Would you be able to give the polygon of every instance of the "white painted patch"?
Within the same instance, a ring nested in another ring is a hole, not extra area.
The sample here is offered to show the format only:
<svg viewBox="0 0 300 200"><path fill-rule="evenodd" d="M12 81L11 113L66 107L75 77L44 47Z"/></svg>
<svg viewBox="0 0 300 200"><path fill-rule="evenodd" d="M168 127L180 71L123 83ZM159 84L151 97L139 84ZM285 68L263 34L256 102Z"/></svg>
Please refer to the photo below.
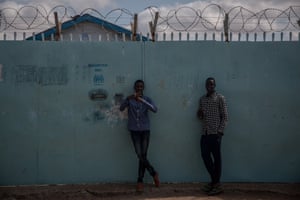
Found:
<svg viewBox="0 0 300 200"><path fill-rule="evenodd" d="M111 107L107 109L101 111L105 116L106 119L109 125L110 123L111 127L113 127L119 122L124 120L128 118L127 113L127 111L123 111L122 113L119 109L120 105L114 103L116 102L112 101Z"/></svg>

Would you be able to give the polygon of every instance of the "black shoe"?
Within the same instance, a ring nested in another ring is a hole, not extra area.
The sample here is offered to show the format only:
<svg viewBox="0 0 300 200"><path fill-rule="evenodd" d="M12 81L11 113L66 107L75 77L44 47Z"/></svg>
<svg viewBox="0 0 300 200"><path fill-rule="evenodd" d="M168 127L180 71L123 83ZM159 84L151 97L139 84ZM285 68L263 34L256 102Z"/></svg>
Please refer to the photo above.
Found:
<svg viewBox="0 0 300 200"><path fill-rule="evenodd" d="M212 189L212 184L210 183L205 184L202 188L202 192L203 191L207 193Z"/></svg>

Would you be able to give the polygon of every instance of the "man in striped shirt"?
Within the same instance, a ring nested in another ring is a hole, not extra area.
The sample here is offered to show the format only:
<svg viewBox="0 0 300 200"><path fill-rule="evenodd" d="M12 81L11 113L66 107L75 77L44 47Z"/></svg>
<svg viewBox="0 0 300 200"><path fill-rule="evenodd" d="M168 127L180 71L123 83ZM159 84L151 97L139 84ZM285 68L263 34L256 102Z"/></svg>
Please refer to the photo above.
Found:
<svg viewBox="0 0 300 200"><path fill-rule="evenodd" d="M227 106L225 101L225 97L215 91L216 83L214 78L210 77L206 79L206 87L207 93L200 98L199 107L197 114L202 123L201 151L203 161L208 172L211 178L211 183L204 186L203 190L209 194L207 195L215 195L223 192L220 182L221 172L221 140L224 133L224 129L228 120Z"/></svg>

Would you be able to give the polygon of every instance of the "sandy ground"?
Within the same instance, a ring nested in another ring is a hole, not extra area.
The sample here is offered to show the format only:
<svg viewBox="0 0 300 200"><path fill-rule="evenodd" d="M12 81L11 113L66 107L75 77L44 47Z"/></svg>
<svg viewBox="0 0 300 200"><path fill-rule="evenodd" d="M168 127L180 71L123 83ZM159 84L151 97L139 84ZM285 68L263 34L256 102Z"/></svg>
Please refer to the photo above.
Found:
<svg viewBox="0 0 300 200"><path fill-rule="evenodd" d="M117 200L121 199L128 200L172 200L170 199L179 200L300 200L300 183L290 184L248 183L224 183L224 193L216 196L208 196L203 192L201 191L202 183L182 183L162 184L158 189L151 184L146 184L143 193L137 193L135 190L135 184L127 183L118 184L108 183L110 184L58 185L28 186L0 186L0 200L15 200L19 199L26 200L77 200L97 200L101 199L108 200Z"/></svg>

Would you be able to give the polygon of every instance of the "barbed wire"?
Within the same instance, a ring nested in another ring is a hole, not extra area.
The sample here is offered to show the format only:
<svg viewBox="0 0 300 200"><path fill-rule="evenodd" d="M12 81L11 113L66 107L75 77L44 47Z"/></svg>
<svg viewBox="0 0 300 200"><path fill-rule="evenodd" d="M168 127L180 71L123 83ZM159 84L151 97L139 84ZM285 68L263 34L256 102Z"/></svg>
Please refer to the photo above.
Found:
<svg viewBox="0 0 300 200"><path fill-rule="evenodd" d="M139 17L145 17L144 22L154 21L155 13L158 13L158 19L156 28L156 32L187 32L210 31L215 31L219 32L224 31L224 21L227 14L228 18L228 27L230 32L261 32L300 31L300 6L291 6L283 10L274 8L269 8L256 12L252 11L241 6L233 7L227 11L219 5L215 4L210 4L202 9L197 9L192 7L184 6L174 9L166 11L153 6L147 8L139 14ZM37 6L24 6L18 9L12 8L4 8L0 9L0 32L9 31L43 30L54 26L54 12L58 13L60 23L74 18L79 15L89 14L99 18L124 27L129 27L132 22L134 14L130 10L124 9L114 9L105 14L93 8L87 8L78 13L73 8L62 5L56 6L49 10L40 5ZM145 27L149 26L146 23Z"/></svg>
<svg viewBox="0 0 300 200"><path fill-rule="evenodd" d="M250 10L240 6L234 7L227 11L217 4L210 4L201 10L190 7L180 7L169 11L166 16L159 15L158 26L157 32L162 32L171 30L178 31L199 31L203 30L210 31L224 31L224 21L227 13L229 20L228 24L230 32L246 32L261 31L265 32L276 31L295 31L300 30L300 6L291 6L284 10L273 8L269 8L256 12ZM149 7L148 9L152 17L154 12L158 12L161 13L158 8Z"/></svg>

